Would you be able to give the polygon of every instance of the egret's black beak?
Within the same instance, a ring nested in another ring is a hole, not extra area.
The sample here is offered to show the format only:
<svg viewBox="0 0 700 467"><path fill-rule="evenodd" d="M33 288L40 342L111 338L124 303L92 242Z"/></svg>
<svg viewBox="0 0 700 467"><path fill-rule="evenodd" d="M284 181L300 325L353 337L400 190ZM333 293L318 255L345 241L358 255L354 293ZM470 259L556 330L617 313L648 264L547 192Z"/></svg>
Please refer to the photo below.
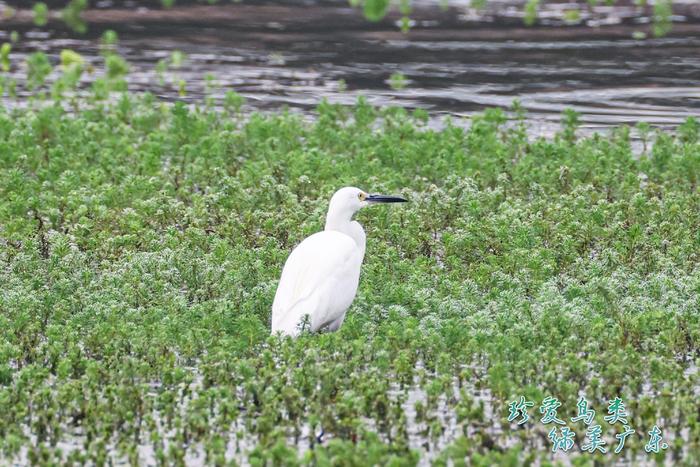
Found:
<svg viewBox="0 0 700 467"><path fill-rule="evenodd" d="M408 200L397 196L393 196L377 194L371 194L367 196L366 201L370 203L392 203L407 202Z"/></svg>

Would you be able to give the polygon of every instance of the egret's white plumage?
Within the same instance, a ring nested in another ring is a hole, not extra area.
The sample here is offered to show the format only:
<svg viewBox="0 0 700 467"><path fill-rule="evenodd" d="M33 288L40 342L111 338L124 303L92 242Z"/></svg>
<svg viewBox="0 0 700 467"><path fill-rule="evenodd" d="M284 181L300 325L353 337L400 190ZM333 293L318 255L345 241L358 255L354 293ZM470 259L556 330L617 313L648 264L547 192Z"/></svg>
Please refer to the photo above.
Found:
<svg viewBox="0 0 700 467"><path fill-rule="evenodd" d="M339 190L332 196L326 220L325 230L309 236L293 250L284 266L272 308L272 334L279 332L286 335L297 335L305 315L309 315L310 331L326 330L336 331L343 322L345 315L355 296L358 287L361 264L364 258L366 237L362 226L351 218L359 209L373 203L401 202L406 200L397 197L378 195L369 195L356 187L347 187Z"/></svg>

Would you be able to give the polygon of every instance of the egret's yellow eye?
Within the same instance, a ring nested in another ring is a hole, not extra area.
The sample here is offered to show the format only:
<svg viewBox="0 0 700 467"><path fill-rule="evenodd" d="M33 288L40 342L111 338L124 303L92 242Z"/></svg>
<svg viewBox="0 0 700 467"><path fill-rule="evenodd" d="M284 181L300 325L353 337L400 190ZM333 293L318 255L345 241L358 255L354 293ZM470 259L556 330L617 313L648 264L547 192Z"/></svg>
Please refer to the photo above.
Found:
<svg viewBox="0 0 700 467"><path fill-rule="evenodd" d="M358 195L358 199L359 197L360 201L364 201L365 200L367 196L366 193L362 192L361 191Z"/></svg>

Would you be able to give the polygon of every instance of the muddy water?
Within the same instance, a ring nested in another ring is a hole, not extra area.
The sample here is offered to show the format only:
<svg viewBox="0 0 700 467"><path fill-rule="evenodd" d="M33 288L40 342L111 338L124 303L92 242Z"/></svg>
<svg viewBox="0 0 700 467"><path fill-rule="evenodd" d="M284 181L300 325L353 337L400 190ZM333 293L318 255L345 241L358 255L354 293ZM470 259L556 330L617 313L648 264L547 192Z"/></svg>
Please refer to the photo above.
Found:
<svg viewBox="0 0 700 467"><path fill-rule="evenodd" d="M88 12L91 30L85 37L69 33L56 21L40 31L19 14L14 24L6 23L2 31L19 30L22 38L13 51L14 74L20 81L24 75L22 62L31 51L44 50L57 62L61 48L74 48L95 64L95 75L85 77L86 84L101 70L98 35L104 29L116 29L120 36L119 52L130 62L129 87L133 90L148 90L166 100L198 101L207 93L219 99L230 88L245 96L249 107L266 110L287 107L309 112L324 98L337 103L353 103L360 94L374 104L424 108L437 120L446 115L468 116L487 107L509 107L516 97L528 111L533 133L546 134L556 131L562 110L569 107L581 112L584 129L595 131L618 125L645 122L662 127L674 127L690 116L700 116L700 24L690 16L680 16L671 36L659 39L634 40L631 35L649 30L642 10L587 11L587 26L526 28L504 16L483 14L479 19L472 10L430 8L430 1L415 13L415 28L408 36L397 31L395 15L378 24L366 22L358 12L340 3L304 5L277 4L181 7L167 12L143 9L105 9ZM183 51L187 57L181 66L159 75L155 65L176 50ZM392 89L388 78L395 72L406 76L406 88ZM555 22L558 9L541 16ZM186 82L186 95L179 94L179 80ZM513 17L521 10L503 9ZM608 23L613 26L590 27Z"/></svg>

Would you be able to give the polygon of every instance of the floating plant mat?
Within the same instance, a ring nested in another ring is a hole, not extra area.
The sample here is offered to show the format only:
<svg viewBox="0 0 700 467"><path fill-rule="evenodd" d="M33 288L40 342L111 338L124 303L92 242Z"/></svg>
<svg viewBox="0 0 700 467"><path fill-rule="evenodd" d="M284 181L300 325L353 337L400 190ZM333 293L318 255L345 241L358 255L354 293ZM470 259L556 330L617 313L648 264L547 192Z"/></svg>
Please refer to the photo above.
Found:
<svg viewBox="0 0 700 467"><path fill-rule="evenodd" d="M165 105L149 95L123 94L112 102L92 101L71 111L42 102L0 112L0 455L3 463L260 464L451 464L469 459L470 464L577 462L695 465L700 447L698 356L700 331L700 219L698 122L691 118L671 132L649 131L650 145L640 154L633 153L626 127L603 136L579 137L576 114L567 112L553 138L529 138L524 115L509 123L501 110L490 110L474 118L470 127L426 128L425 112L373 107L360 100L350 108L322 103L311 121L293 113L241 114L239 98L224 107ZM269 336L270 308L282 264L294 244L322 227L329 194L345 184L408 197L405 209L365 210L358 215L370 237L357 298L339 332L288 339ZM583 451L589 427L575 418L581 397L595 410L608 453ZM539 410L552 397L560 402L556 415L575 433L572 450L552 452L550 412ZM619 455L612 452L623 426L604 420L615 397L625 402L627 424L634 430ZM527 423L510 420L512 402L532 401ZM655 425L667 448L646 452Z"/></svg>

